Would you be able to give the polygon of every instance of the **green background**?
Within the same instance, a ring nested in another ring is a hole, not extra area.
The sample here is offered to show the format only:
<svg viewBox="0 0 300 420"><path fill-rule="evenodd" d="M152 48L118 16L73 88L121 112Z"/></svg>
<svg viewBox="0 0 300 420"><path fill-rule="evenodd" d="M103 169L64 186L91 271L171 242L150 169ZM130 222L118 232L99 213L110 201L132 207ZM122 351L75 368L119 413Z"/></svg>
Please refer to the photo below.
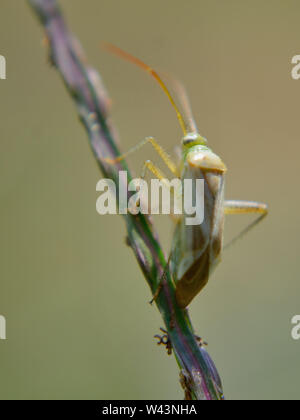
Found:
<svg viewBox="0 0 300 420"><path fill-rule="evenodd" d="M99 49L101 40L112 42L136 55L156 68L170 72L183 81L188 91L199 130L228 166L226 198L264 201L270 205L270 215L263 223L223 255L223 260L203 292L191 305L191 314L196 331L209 343L208 349L219 370L227 399L298 399L300 395L300 343L291 339L291 317L300 313L299 260L299 112L300 82L291 78L291 58L300 52L299 1L290 1L142 0L65 0L60 2L70 26L83 45L90 62L99 70L112 99L112 117L118 128L124 151L146 136L153 135L172 155L182 136L173 110L160 90L146 74ZM162 325L157 309L148 305L150 293L131 251L124 244L125 228L119 216L99 216L95 209L97 195L95 187L100 175L88 145L86 133L77 118L73 104L55 70L48 65L42 41L42 29L25 1L2 0L0 20L0 53L7 59L7 80L0 80L1 151L0 158L0 312L7 320L7 341L0 341L0 398L165 399L183 398L175 361L156 345L153 337ZM138 176L143 161L149 158L161 163L147 145L128 160ZM226 242L251 219L246 216L229 216L225 233ZM162 242L167 250L172 238L172 222L162 216L156 219Z"/></svg>

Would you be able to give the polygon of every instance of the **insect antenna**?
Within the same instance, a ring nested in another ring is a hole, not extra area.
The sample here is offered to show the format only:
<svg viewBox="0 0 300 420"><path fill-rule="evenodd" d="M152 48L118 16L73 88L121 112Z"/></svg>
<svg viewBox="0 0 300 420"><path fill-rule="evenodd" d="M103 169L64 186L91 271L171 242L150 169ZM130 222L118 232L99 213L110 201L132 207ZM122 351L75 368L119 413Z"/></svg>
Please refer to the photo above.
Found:
<svg viewBox="0 0 300 420"><path fill-rule="evenodd" d="M185 121L177 106L168 89L160 77L155 70L139 59L128 53L116 46L108 43L101 44L104 49L122 58L127 61L131 62L150 74L158 83L168 98L170 102L175 110L177 117L183 132L184 136L187 134L187 129Z"/></svg>
<svg viewBox="0 0 300 420"><path fill-rule="evenodd" d="M170 82L178 98L180 106L181 106L184 112L185 117L187 118L188 124L188 128L189 132L195 133L199 132L198 131L193 115L192 110L186 89L185 88L181 81L174 77L172 74L163 72L163 73L160 72L163 76L165 78Z"/></svg>

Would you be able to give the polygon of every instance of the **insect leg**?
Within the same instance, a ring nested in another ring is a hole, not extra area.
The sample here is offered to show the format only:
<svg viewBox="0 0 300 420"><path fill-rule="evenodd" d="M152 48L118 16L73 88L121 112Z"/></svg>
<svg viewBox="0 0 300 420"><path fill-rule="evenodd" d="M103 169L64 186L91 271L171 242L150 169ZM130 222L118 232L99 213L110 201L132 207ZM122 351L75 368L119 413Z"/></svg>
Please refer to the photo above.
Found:
<svg viewBox="0 0 300 420"><path fill-rule="evenodd" d="M151 160L148 160L144 162L141 173L141 179L144 179L146 175L146 171L149 170L155 177L161 181L164 186L164 187L168 188L171 194L173 195L174 199L178 200L181 199L181 192L180 190L180 194L174 189L172 189L170 184L168 180L164 174ZM175 223L177 223L181 216L181 215L170 213L169 215ZM138 198L135 204L138 207L140 204L140 198Z"/></svg>
<svg viewBox="0 0 300 420"><path fill-rule="evenodd" d="M155 177L161 181L164 186L168 189L175 199L180 200L181 198L181 191L179 192L175 191L175 189L172 189L170 184L167 179L165 175L151 160L146 160L142 168L141 177L141 179L144 179L146 175L146 171L149 170ZM179 218L179 215L171 213L170 216L174 222L178 222L178 221L181 216L181 214ZM138 201L137 204L138 206Z"/></svg>
<svg viewBox="0 0 300 420"><path fill-rule="evenodd" d="M169 270L170 259L171 255L170 255L166 265L164 269L163 273L159 281L159 283L150 302L148 302L152 305L157 299L159 295L161 290L162 290L164 281L166 280L167 270Z"/></svg>
<svg viewBox="0 0 300 420"><path fill-rule="evenodd" d="M141 175L141 179L144 179L146 175L146 170L148 169L156 177L162 182L163 182L166 187L167 185L166 178L162 171L150 160L146 160L143 165ZM138 199L137 203L136 201L136 206L139 206L140 204L140 200Z"/></svg>
<svg viewBox="0 0 300 420"><path fill-rule="evenodd" d="M143 168L142 166L141 178L144 179L146 175L146 170L148 170L157 178L161 181L167 186L168 184L166 181L167 178L166 177L162 171L150 160L146 160L144 163Z"/></svg>
<svg viewBox="0 0 300 420"><path fill-rule="evenodd" d="M153 137L147 137L144 139L135 146L130 149L129 150L129 151L113 159L106 158L105 160L107 163L114 164L124 159L129 155L135 152L142 147L148 143L152 145L155 150L160 156L166 165L169 169L174 175L179 176L179 172L177 166L172 160L168 154L165 151L158 143Z"/></svg>
<svg viewBox="0 0 300 420"><path fill-rule="evenodd" d="M259 216L250 224L238 235L225 246L226 249L247 233L255 226L263 220L267 216L268 212L268 208L266 204L262 203L246 201L227 200L224 204L224 212L226 215L231 214L235 215L236 214L258 214Z"/></svg>

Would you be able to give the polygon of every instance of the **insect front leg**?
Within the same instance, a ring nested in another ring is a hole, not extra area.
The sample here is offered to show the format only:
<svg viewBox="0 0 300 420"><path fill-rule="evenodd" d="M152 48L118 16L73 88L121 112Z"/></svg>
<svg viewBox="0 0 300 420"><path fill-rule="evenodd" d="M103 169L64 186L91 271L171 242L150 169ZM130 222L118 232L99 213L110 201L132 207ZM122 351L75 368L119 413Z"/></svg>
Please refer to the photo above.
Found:
<svg viewBox="0 0 300 420"><path fill-rule="evenodd" d="M159 155L169 169L175 176L179 176L179 171L177 166L172 160L168 154L165 151L153 137L146 137L146 138L139 142L136 146L132 147L129 151L113 159L108 158L104 159L107 163L112 164L114 164L123 160L130 155L134 153L142 147L147 144L151 144L154 149Z"/></svg>
<svg viewBox="0 0 300 420"><path fill-rule="evenodd" d="M141 177L144 180L147 170L151 172L161 183L163 187L169 191L169 198L173 197L174 202L174 210L170 210L168 214L174 222L178 222L182 216L182 212L176 213L175 208L180 208L180 204L182 201L182 197L181 182L179 178L175 178L171 183L165 175L151 160L146 160L142 168ZM153 214L156 214L157 209L155 209Z"/></svg>
<svg viewBox="0 0 300 420"><path fill-rule="evenodd" d="M142 169L140 178L144 181L146 174L147 169L166 186L167 184L167 180L165 176L161 170L150 160L148 160L144 162ZM140 207L140 199L138 199L135 204L137 208L139 205Z"/></svg>
<svg viewBox="0 0 300 420"><path fill-rule="evenodd" d="M238 235L226 245L225 249L230 246L247 233L267 216L268 212L268 207L266 204L257 202L245 201L229 200L224 201L224 211L225 215L230 215L230 214L234 215L239 214L256 214L259 216L251 223Z"/></svg>

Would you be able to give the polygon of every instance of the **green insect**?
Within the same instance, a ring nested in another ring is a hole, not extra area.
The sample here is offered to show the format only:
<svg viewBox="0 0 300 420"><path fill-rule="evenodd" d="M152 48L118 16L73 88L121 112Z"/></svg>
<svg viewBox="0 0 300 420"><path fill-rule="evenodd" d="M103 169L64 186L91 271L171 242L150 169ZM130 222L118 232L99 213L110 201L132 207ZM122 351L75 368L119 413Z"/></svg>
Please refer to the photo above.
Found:
<svg viewBox="0 0 300 420"><path fill-rule="evenodd" d="M220 260L223 247L224 216L228 214L246 214L253 213L258 215L257 219L241 232L239 237L247 232L264 218L268 212L267 205L259 202L224 200L224 192L225 176L227 169L221 158L208 147L206 139L198 133L197 128L192 115L187 96L184 89L178 82L174 81L183 107L187 116L188 124L184 119L165 84L154 70L142 61L113 45L106 45L107 49L122 58L135 64L147 72L156 80L163 90L174 108L184 136L181 141L182 155L180 166L176 165L153 137L146 138L140 143L125 154L112 161L107 159L112 163L123 159L145 143L150 143L158 153L172 173L182 181L189 179L195 180L200 179L204 181L204 222L197 225L186 225L185 220L186 213L177 221L168 264L172 276L176 286L176 297L178 305L182 308L187 307L192 300L204 287L207 283L210 275ZM165 177L161 170L148 160L144 165L144 172L147 168L158 178L163 181ZM158 296L161 284L154 296Z"/></svg>

